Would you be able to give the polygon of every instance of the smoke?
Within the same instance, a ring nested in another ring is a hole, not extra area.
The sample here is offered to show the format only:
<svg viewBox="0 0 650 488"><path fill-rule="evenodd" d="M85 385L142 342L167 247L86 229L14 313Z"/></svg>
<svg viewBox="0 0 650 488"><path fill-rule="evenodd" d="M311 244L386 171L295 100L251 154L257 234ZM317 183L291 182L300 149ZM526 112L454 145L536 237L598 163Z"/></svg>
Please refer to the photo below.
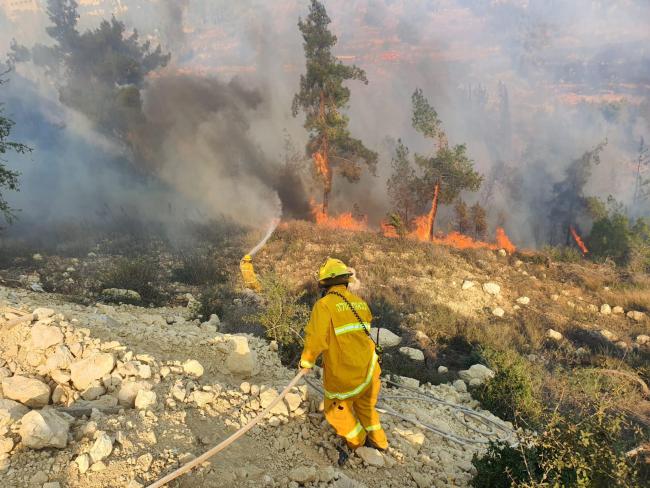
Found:
<svg viewBox="0 0 650 488"><path fill-rule="evenodd" d="M349 211L355 203L376 222L388 211L385 182L389 175L394 140L401 138L413 152L430 153L433 147L411 128L410 95L420 86L437 110L451 144L464 143L486 181L480 193L462 195L470 203L479 201L487 207L492 225L502 222L517 245L539 246L551 240L554 187L565 179L570 164L605 140L609 141L583 190L586 196L613 196L629 206L633 187L633 161L641 136L650 141L650 57L648 53L650 5L644 0L577 1L541 0L325 0L339 42L335 52L366 70L370 85L351 84L350 128L353 135L381 154L377 178L365 175L358 185L335 180L332 208ZM298 17L307 15L306 1L292 0L275 2L208 0L150 2L123 0L128 9L117 16L152 40L172 47L171 67L149 79L142 91L146 123L132 135L138 158L134 159L107 138L94 133L82 118L61 106L50 94L54 90L24 66L19 73L40 84L23 83L15 73L9 105L21 134L36 147L32 162L22 161L23 191L14 200L25 215L87 208L83 202L92 197L113 207L129 201L146 216L171 206L161 202L172 199L173 220L181 215L227 216L262 228L274 217L278 193L287 212L304 216L306 197L301 179L283 167L283 130L302 148L306 138L299 119L291 117L290 104L304 66L302 43L296 24ZM21 23L13 23L0 34L1 42L20 37ZM99 19L81 11L83 25L96 25ZM44 174L55 183L56 192L42 183ZM91 189L84 197L69 187ZM442 211L440 226L450 225ZM574 222L584 231L589 222ZM637 212L650 215L650 207Z"/></svg>

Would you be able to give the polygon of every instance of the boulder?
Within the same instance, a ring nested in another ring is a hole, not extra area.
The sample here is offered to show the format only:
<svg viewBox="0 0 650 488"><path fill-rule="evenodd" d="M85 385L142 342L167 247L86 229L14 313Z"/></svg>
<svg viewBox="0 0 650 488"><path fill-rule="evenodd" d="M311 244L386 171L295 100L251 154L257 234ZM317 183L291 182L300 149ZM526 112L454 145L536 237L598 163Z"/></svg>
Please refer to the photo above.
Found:
<svg viewBox="0 0 650 488"><path fill-rule="evenodd" d="M132 408L135 406L135 401L137 396L140 391L145 390L151 390L152 386L150 383L143 381L138 381L136 382L127 382L122 384L118 393L118 401L120 405L125 407Z"/></svg>
<svg viewBox="0 0 650 488"><path fill-rule="evenodd" d="M453 385L454 389L459 393L463 393L467 392L467 386L465 382L461 379L459 379L455 381L454 380Z"/></svg>
<svg viewBox="0 0 650 488"><path fill-rule="evenodd" d="M612 312L612 310L609 304L602 304L600 308L600 313L604 315L610 315Z"/></svg>
<svg viewBox="0 0 650 488"><path fill-rule="evenodd" d="M642 335L638 335L635 340L636 343L640 345L643 345L650 344L650 336L643 334Z"/></svg>
<svg viewBox="0 0 650 488"><path fill-rule="evenodd" d="M84 390L90 386L94 381L99 380L112 371L115 365L115 360L112 354L106 353L99 353L75 362L70 365L71 377L73 383L76 388L80 390Z"/></svg>
<svg viewBox="0 0 650 488"><path fill-rule="evenodd" d="M271 388L267 388L260 392L260 404L263 409L268 408L271 404L279 395L275 389ZM280 402L270 411L271 415L281 415L288 416L289 412L287 407L285 403Z"/></svg>
<svg viewBox="0 0 650 488"><path fill-rule="evenodd" d="M15 400L31 408L40 408L48 404L50 399L50 389L48 385L38 380L22 376L16 375L2 380L2 389L5 397L11 400Z"/></svg>
<svg viewBox="0 0 650 488"><path fill-rule="evenodd" d="M140 390L136 395L134 402L135 407L140 410L144 410L149 409L156 405L157 397L155 392L146 390Z"/></svg>
<svg viewBox="0 0 650 488"><path fill-rule="evenodd" d="M113 443L110 437L104 432L100 432L96 437L95 441L89 452L89 455L93 463L99 462L108 457L111 453L113 449Z"/></svg>
<svg viewBox="0 0 650 488"><path fill-rule="evenodd" d="M495 373L491 370L485 366L481 364L476 364L471 366L468 370L464 370L459 372L459 377L466 382L470 383L472 379L475 379L482 383L493 377Z"/></svg>
<svg viewBox="0 0 650 488"><path fill-rule="evenodd" d="M504 317L505 313L504 309L500 307L497 307L492 310L492 314L497 317L500 318Z"/></svg>
<svg viewBox="0 0 650 488"><path fill-rule="evenodd" d="M58 327L36 323L31 330L31 344L34 349L43 350L55 345L60 344L65 340L62 332Z"/></svg>
<svg viewBox="0 0 650 488"><path fill-rule="evenodd" d="M37 321L43 320L52 317L55 313L54 309L40 307L42 308L38 308L33 311L33 315Z"/></svg>
<svg viewBox="0 0 650 488"><path fill-rule="evenodd" d="M77 465L80 473L83 474L87 472L90 466L90 456L87 454L81 454L74 460Z"/></svg>
<svg viewBox="0 0 650 488"><path fill-rule="evenodd" d="M385 466L385 460L384 456L380 452L375 449L363 446L355 450L355 453L365 462L370 466L381 467Z"/></svg>
<svg viewBox="0 0 650 488"><path fill-rule="evenodd" d="M13 439L9 437L0 436L0 455L9 453L13 449L14 445Z"/></svg>
<svg viewBox="0 0 650 488"><path fill-rule="evenodd" d="M204 374L204 369L202 365L198 361L194 360L187 360L183 365L183 370L185 374L199 378Z"/></svg>
<svg viewBox="0 0 650 488"><path fill-rule="evenodd" d="M463 280L462 287L461 285L462 290L467 290L472 288L475 287L476 283L474 281L466 280L464 282Z"/></svg>
<svg viewBox="0 0 650 488"><path fill-rule="evenodd" d="M289 474L289 478L293 481L302 485L312 482L317 481L318 475L316 468L312 466L308 467L306 466L303 466L292 469Z"/></svg>
<svg viewBox="0 0 650 488"><path fill-rule="evenodd" d="M521 305L528 305L530 302L530 298L526 296L522 296L517 299L516 302Z"/></svg>
<svg viewBox="0 0 650 488"><path fill-rule="evenodd" d="M624 310L623 307L617 306L616 306L612 308L612 313L617 315L621 315L624 314Z"/></svg>
<svg viewBox="0 0 650 488"><path fill-rule="evenodd" d="M289 392L285 397L285 401L290 412L294 412L301 406L302 402L302 398L300 394Z"/></svg>
<svg viewBox="0 0 650 488"><path fill-rule="evenodd" d="M191 400L193 400L199 408L204 408L212 401L214 397L211 392L199 391L194 391L191 395Z"/></svg>
<svg viewBox="0 0 650 488"><path fill-rule="evenodd" d="M420 446L424 445L425 437L424 433L418 430L404 429L398 427L393 430L400 436L412 445L416 446Z"/></svg>
<svg viewBox="0 0 650 488"><path fill-rule="evenodd" d="M259 371L259 367L257 363L257 356L250 348L247 337L241 336L230 336L231 350L226 359L226 367L230 373L236 376L247 378L252 376Z"/></svg>
<svg viewBox="0 0 650 488"><path fill-rule="evenodd" d="M494 296L499 295L501 291L501 287L497 284L493 282L488 282L482 285L482 287L484 292L490 295Z"/></svg>
<svg viewBox="0 0 650 488"><path fill-rule="evenodd" d="M45 364L46 369L49 373L54 370L65 370L69 369L70 365L74 360L74 357L67 347L64 345L57 345L52 353L48 357Z"/></svg>
<svg viewBox="0 0 650 488"><path fill-rule="evenodd" d="M379 331L379 340L378 342L382 347L387 348L394 347L400 344L402 337L398 336L389 330L385 328L381 328ZM371 333L373 340L377 341L377 329L372 328L370 333Z"/></svg>
<svg viewBox="0 0 650 488"><path fill-rule="evenodd" d="M437 371L438 371L439 374L444 375L442 374L447 374L449 370L448 369L446 366L440 365L442 366L439 366Z"/></svg>
<svg viewBox="0 0 650 488"><path fill-rule="evenodd" d="M548 329L546 332L545 337L551 340L558 342L562 340L563 339L563 335L559 332L554 330L555 329Z"/></svg>
<svg viewBox="0 0 650 488"><path fill-rule="evenodd" d="M34 410L29 412L22 418L19 433L24 445L30 448L39 449L52 447L61 449L67 446L70 423L69 418L50 409L39 410L41 411Z"/></svg>
<svg viewBox="0 0 650 488"><path fill-rule="evenodd" d="M603 339L611 342L615 342L619 339L618 338L615 334L610 331L606 329L602 329L597 332L597 334Z"/></svg>
<svg viewBox="0 0 650 488"><path fill-rule="evenodd" d="M13 400L0 398L0 429L7 427L21 419L25 414L29 412L29 409L23 405Z"/></svg>
<svg viewBox="0 0 650 488"><path fill-rule="evenodd" d="M406 347L400 347L399 352L414 361L420 362L424 362L425 357L423 351L414 348Z"/></svg>
<svg viewBox="0 0 650 488"><path fill-rule="evenodd" d="M629 311L626 315L627 315L627 317L637 322L641 322L645 320L646 316L645 313L638 311Z"/></svg>

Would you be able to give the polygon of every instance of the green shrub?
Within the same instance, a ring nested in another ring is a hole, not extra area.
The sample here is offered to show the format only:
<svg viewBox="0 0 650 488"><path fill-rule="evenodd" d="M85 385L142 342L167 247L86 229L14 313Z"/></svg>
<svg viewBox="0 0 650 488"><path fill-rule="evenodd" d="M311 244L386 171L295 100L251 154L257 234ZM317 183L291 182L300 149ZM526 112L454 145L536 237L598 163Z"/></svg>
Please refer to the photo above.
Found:
<svg viewBox="0 0 650 488"><path fill-rule="evenodd" d="M157 285L160 281L160 266L158 262L152 259L138 258L134 259L122 258L113 264L111 268L106 271L100 279L104 288L114 288L132 290L138 292L145 303L152 304L161 304L163 300L163 295Z"/></svg>
<svg viewBox="0 0 650 488"><path fill-rule="evenodd" d="M175 267L172 272L172 280L191 285L203 285L213 283L220 283L226 281L226 276L225 267L220 265L214 257L201 253L195 252L187 254L181 256L180 262L179 266Z"/></svg>
<svg viewBox="0 0 650 488"><path fill-rule="evenodd" d="M500 352L485 349L483 356L489 366L495 373L494 377L476 389L475 398L481 402L482 406L504 419L509 421L522 420L534 425L538 422L541 412L541 404L536 398L534 392L538 390L538 382L532 375L531 364L514 351Z"/></svg>
<svg viewBox="0 0 650 488"><path fill-rule="evenodd" d="M545 246L543 249L544 254L546 254L552 261L562 262L577 263L583 261L583 255L581 251L576 248L572 247L564 246Z"/></svg>
<svg viewBox="0 0 650 488"><path fill-rule="evenodd" d="M272 272L260 276L263 292L264 304L258 313L249 317L250 321L258 323L266 330L267 336L281 344L286 345L297 343L302 343L301 333L309 317L309 308L302 301L305 291L297 292L291 289L286 280L277 274Z"/></svg>
<svg viewBox="0 0 650 488"><path fill-rule="evenodd" d="M531 488L562 487L592 487L597 488L642 486L640 476L632 460L625 457L626 447L622 441L625 424L622 416L592 405L569 417L556 412L545 417L546 427L539 435L525 435L518 447L514 448L504 444L491 444L486 454L481 457L475 455L472 461L477 471L470 485L476 488L525 486Z"/></svg>

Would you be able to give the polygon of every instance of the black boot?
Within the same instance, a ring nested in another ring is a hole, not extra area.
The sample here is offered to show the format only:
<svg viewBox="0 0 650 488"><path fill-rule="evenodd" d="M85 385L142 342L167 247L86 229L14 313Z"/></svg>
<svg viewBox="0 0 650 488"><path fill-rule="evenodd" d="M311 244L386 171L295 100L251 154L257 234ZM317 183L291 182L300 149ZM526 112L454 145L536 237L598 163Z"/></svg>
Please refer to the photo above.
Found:
<svg viewBox="0 0 650 488"><path fill-rule="evenodd" d="M382 452L386 452L386 449L378 447L370 438L368 435L365 440L364 446L367 447L375 449L378 451Z"/></svg>
<svg viewBox="0 0 650 488"><path fill-rule="evenodd" d="M339 457L337 463L339 467L340 467L344 466L347 462L349 458L349 453L346 447L341 447L337 446L337 450L339 454Z"/></svg>

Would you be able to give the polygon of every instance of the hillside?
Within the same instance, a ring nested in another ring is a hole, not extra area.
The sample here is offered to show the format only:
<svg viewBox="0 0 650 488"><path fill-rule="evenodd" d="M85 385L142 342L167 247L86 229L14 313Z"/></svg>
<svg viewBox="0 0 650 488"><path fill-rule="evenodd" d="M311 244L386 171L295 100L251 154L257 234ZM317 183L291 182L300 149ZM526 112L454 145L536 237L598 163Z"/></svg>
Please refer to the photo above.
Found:
<svg viewBox="0 0 650 488"><path fill-rule="evenodd" d="M650 283L647 276L632 276L615 267L581 262L567 263L536 252L508 254L490 250L461 250L363 232L334 231L302 222L283 223L254 261L266 289L258 296L241 288L237 261L257 236L230 230L218 240L197 232L191 246L181 249L154 239L143 248L112 236L84 249L62 250L4 246L1 295L0 370L3 388L0 397L0 466L6 486L89 487L145 486L221 441L263 408L293 378L299 344L268 340L258 319L271 309L278 290L285 294L279 299L308 309L316 298L315 272L327 255L341 258L356 270L356 291L367 299L375 316L374 326L389 330L402 340L385 352L384 376L397 379L456 406L452 407L411 398L422 394L385 388L385 407L473 443L460 443L393 416L383 415L392 448L378 459L353 456L350 464L340 470L335 464L334 436L319 410L320 394L303 384L278 411L250 434L174 486L468 486L476 471L471 457L485 452L487 439L511 439L512 419L485 391L485 378L476 381L466 369L484 363L499 375L499 364L490 362L496 353L515 355L526 366L538 402L569 412L594 398L606 398L612 411L621 413L633 427L648 428L650 409L640 384L648 381L650 350ZM459 413L458 406L482 412L496 424L486 425ZM136 290L125 305L103 288ZM38 434L38 413L58 426L47 434ZM619 440L636 447L644 436L629 430ZM47 413L64 408L71 415ZM301 331L303 321L291 325ZM142 270L143 259L151 275Z"/></svg>

